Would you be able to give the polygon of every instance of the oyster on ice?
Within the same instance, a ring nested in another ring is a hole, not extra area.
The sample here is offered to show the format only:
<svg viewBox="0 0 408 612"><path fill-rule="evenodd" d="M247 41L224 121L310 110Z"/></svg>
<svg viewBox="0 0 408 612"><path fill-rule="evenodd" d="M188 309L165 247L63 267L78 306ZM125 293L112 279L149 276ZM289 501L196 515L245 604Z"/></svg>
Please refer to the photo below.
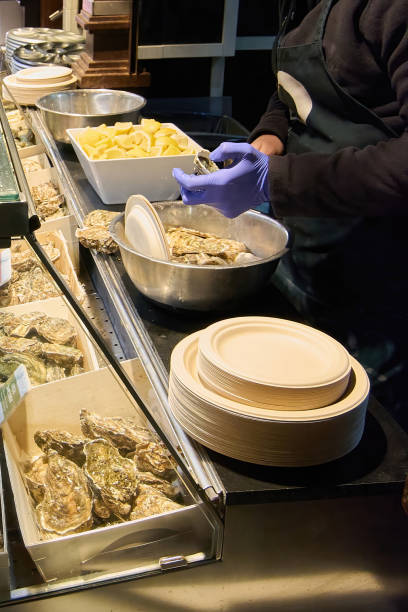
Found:
<svg viewBox="0 0 408 612"><path fill-rule="evenodd" d="M169 499L159 491L146 484L139 484L138 490L138 494L135 500L129 519L134 520L182 508L183 506Z"/></svg>
<svg viewBox="0 0 408 612"><path fill-rule="evenodd" d="M48 459L45 455L41 455L24 465L24 478L28 489L35 504L36 505L41 502L44 496L46 476L48 465Z"/></svg>
<svg viewBox="0 0 408 612"><path fill-rule="evenodd" d="M35 327L37 333L50 343L54 344L67 345L73 346L75 344L77 335L75 329L67 320L56 317L46 317L45 319L38 321Z"/></svg>
<svg viewBox="0 0 408 612"><path fill-rule="evenodd" d="M63 367L69 367L76 364L81 365L83 361L83 353L78 349L70 346L48 343L43 343L41 353L43 357Z"/></svg>
<svg viewBox="0 0 408 612"><path fill-rule="evenodd" d="M80 421L81 429L84 435L92 439L103 438L109 441L122 452L126 452L134 451L138 443L152 441L152 436L147 429L136 424L135 420L130 417L103 417L82 408L80 414Z"/></svg>
<svg viewBox="0 0 408 612"><path fill-rule="evenodd" d="M136 492L138 483L136 473L135 464L129 459L122 457L117 449L106 440L97 439L85 444L84 451L86 458L84 466L84 471L90 482L92 490L97 496L99 501L115 515L119 517L125 517L130 513L134 496Z"/></svg>
<svg viewBox="0 0 408 612"><path fill-rule="evenodd" d="M93 523L92 510L92 500L87 479L83 471L76 464L55 452L50 452L48 456L48 466L45 481L45 490L43 499L36 509L37 519L41 530L59 535L83 531L91 527Z"/></svg>
<svg viewBox="0 0 408 612"><path fill-rule="evenodd" d="M52 450L54 451L80 466L82 466L85 460L85 456L83 450L84 444L88 441L84 438L66 431L52 430L39 430L34 433L34 441L45 454Z"/></svg>

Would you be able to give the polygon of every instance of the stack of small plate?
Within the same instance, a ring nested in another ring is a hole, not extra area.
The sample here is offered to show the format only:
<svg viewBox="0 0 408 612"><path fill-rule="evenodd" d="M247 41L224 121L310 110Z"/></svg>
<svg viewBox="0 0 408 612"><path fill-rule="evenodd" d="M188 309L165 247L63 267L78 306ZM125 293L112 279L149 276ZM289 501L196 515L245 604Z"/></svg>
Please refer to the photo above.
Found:
<svg viewBox="0 0 408 612"><path fill-rule="evenodd" d="M38 99L47 94L66 89L71 89L75 87L77 80L73 73L71 68L64 66L39 66L37 67L27 68L4 78L3 81L8 88L3 87L3 98L10 99L7 88L16 101L21 104L28 105L35 105Z"/></svg>
<svg viewBox="0 0 408 612"><path fill-rule="evenodd" d="M182 427L195 439L212 449L238 459L260 464L282 466L303 466L320 464L338 458L351 451L360 441L364 426L369 390L368 378L362 366L348 354L344 347L332 338L313 328L287 320L264 317L240 317L221 321L182 340L172 352L169 393L170 407Z"/></svg>
<svg viewBox="0 0 408 612"><path fill-rule="evenodd" d="M10 67L12 73L30 67L53 64L68 66L72 66L72 64L79 60L81 54L85 49L85 42L71 43L49 42L22 45L14 50L12 54Z"/></svg>

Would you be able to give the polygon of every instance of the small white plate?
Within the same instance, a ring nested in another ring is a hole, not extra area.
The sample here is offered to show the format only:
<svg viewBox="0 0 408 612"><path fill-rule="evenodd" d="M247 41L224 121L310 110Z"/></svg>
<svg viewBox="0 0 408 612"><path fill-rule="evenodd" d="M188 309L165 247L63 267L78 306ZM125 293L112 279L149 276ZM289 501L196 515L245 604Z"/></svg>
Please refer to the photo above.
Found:
<svg viewBox="0 0 408 612"><path fill-rule="evenodd" d="M159 216L150 202L143 195L132 195L127 201L125 211L125 234L130 244L138 253L154 259L166 260L170 260L170 252L166 237L165 230Z"/></svg>
<svg viewBox="0 0 408 612"><path fill-rule="evenodd" d="M64 66L50 65L52 66L40 66L28 68L18 71L15 75L17 82L28 84L34 84L39 85L48 84L65 81L72 77L72 69L68 67Z"/></svg>

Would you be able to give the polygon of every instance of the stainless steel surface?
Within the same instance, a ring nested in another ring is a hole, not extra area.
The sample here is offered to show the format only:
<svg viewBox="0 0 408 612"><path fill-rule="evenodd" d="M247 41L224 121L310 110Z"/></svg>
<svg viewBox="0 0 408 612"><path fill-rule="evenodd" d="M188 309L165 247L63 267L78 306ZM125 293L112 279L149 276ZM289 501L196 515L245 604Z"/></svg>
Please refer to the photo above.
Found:
<svg viewBox="0 0 408 612"><path fill-rule="evenodd" d="M60 597L21 605L21 612L68 612L74 609L92 612L221 612L373 612L404 612L408 609L407 564L407 550L408 522L401 509L398 496L369 496L365 497L228 506L225 523L225 542L222 562L205 565L188 571L172 571L146 579L83 591Z"/></svg>
<svg viewBox="0 0 408 612"><path fill-rule="evenodd" d="M111 258L97 253L92 253L94 262L103 281L118 318L118 324L127 331L130 343L134 351L134 355L126 355L127 359L138 355L143 364L147 375L158 396L166 423L166 432L172 439L176 440L182 450L183 455L192 475L205 492L213 486L218 495L217 503L222 505L225 495L224 488L209 459L205 449L186 435L172 415L167 401L168 381L168 374L165 368L136 308L124 286L117 268ZM54 165L57 170L66 195L79 226L82 226L83 219L89 211L85 207L77 188L46 125L37 111L31 110L30 115L32 122L40 136Z"/></svg>
<svg viewBox="0 0 408 612"><path fill-rule="evenodd" d="M66 133L67 128L82 128L88 126L97 126L103 123L112 125L117 121L122 122L129 121L133 123L138 123L141 109L146 105L146 99L139 95L124 91L103 89L79 89L56 92L42 97L36 103L52 135L57 142L70 143L69 138Z"/></svg>
<svg viewBox="0 0 408 612"><path fill-rule="evenodd" d="M260 289L270 278L283 254L287 251L288 232L279 222L257 212L249 211L234 219L228 219L210 206L186 206L180 202L154 203L156 210L165 226L182 226L196 229L244 242L250 250L261 259L257 261L237 266L198 266L153 259L139 253L131 247L125 236L124 227L124 213L112 221L110 228L110 233L119 246L125 269L131 280L139 291L154 301L170 306L184 309L204 311L224 308Z"/></svg>

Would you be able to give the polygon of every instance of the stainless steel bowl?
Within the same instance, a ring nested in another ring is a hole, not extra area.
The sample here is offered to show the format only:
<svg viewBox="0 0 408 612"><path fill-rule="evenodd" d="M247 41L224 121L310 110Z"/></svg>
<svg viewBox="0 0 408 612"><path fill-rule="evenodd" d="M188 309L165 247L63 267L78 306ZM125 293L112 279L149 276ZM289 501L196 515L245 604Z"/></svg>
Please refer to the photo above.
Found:
<svg viewBox="0 0 408 612"><path fill-rule="evenodd" d="M82 128L88 126L97 126L103 123L112 125L117 121L121 122L130 121L138 124L141 109L146 105L146 99L139 95L124 91L104 89L78 89L55 92L42 97L36 103L44 120L56 141L64 143L71 143L66 133L67 128Z"/></svg>
<svg viewBox="0 0 408 612"><path fill-rule="evenodd" d="M138 290L147 297L159 303L178 308L201 311L225 309L234 305L241 299L260 289L270 278L283 254L287 251L288 232L279 222L255 211L246 212L235 219L227 219L212 207L206 206L187 206L180 202L165 202L153 204L166 229L169 225L189 227L244 242L251 251L262 259L254 262L235 266L200 266L153 259L141 254L131 247L125 236L124 225L124 213L115 218L110 226L110 234L118 244L125 269L130 278Z"/></svg>

